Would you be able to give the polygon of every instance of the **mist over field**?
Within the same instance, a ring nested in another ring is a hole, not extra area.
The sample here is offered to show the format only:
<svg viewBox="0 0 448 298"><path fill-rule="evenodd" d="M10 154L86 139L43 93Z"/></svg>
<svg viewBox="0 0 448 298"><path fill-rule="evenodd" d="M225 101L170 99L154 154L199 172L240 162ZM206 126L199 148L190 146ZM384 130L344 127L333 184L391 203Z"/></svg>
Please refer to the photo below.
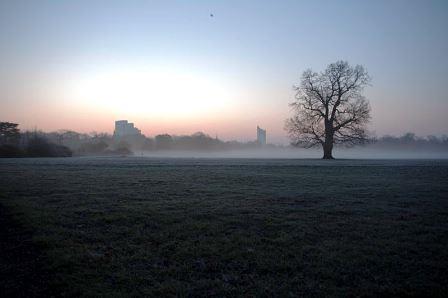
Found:
<svg viewBox="0 0 448 298"><path fill-rule="evenodd" d="M269 159L318 159L322 158L322 151L318 148L313 149L293 148L278 148L274 149L247 149L207 152L208 151L194 151L190 150L186 151L173 150L159 151L135 151L134 156L157 158L240 158ZM428 149L424 150L409 150L405 151L401 150L371 148L367 147L359 147L355 148L337 148L334 152L334 156L339 159L448 159L448 151L444 150L432 150Z"/></svg>
<svg viewBox="0 0 448 298"><path fill-rule="evenodd" d="M224 140L199 132L189 135L175 135L163 134L152 137L140 133L128 135L112 135L105 133L79 133L74 131L60 130L52 132L34 131L19 131L18 124L10 123L0 123L14 128L9 137L3 137L0 141L0 157L31 157L44 156L48 157L69 156L128 156L132 155L152 157L219 158L291 158L322 158L322 146L318 144L312 148L303 148L291 145L267 143L265 138L263 143L256 139L244 142L231 140ZM364 145L352 146L335 145L334 154L335 158L369 159L396 159L417 158L429 159L448 158L448 138L444 136L436 136L430 135L425 137L417 136L412 133L407 133L401 136L370 137Z"/></svg>

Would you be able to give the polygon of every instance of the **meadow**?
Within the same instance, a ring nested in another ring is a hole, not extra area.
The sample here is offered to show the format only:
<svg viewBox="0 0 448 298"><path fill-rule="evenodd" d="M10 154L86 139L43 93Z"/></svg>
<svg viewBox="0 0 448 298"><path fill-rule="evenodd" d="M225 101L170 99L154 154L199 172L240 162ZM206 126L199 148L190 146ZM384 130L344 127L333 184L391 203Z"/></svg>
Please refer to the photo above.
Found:
<svg viewBox="0 0 448 298"><path fill-rule="evenodd" d="M0 202L2 243L0 247L0 294L35 296L217 296L280 296L284 297L307 296L446 296L448 290L448 160L374 160L212 159L175 159L129 157L125 158L78 158L0 159Z"/></svg>

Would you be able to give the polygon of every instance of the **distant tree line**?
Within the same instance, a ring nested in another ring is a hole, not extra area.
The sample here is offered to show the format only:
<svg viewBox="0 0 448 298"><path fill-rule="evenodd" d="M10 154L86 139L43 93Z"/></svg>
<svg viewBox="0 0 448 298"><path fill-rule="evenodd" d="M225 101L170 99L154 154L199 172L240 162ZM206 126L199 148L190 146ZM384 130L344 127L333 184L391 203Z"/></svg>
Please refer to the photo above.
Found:
<svg viewBox="0 0 448 298"><path fill-rule="evenodd" d="M0 157L57 157L94 155L98 156L111 155L129 155L136 151L188 150L203 151L214 151L248 149L253 149L261 146L254 141L245 143L234 141L223 141L215 137L214 138L202 132L198 132L191 135L174 136L167 134L160 134L152 138L139 135L122 137L118 138L106 133L80 133L69 130L61 130L52 132L34 131L29 131L21 132L16 123L0 122ZM273 145L267 145L267 147L276 147Z"/></svg>
<svg viewBox="0 0 448 298"><path fill-rule="evenodd" d="M0 122L0 157L65 157L72 156L72 152L68 147L50 142L45 136L37 132L29 132L21 133L16 123L4 122Z"/></svg>
<svg viewBox="0 0 448 298"><path fill-rule="evenodd" d="M410 132L398 137L387 135L377 138L372 139L369 147L385 149L410 150L441 150L445 151L448 150L448 136L444 135L440 137L435 136L431 135L425 137L421 137L417 136L413 133Z"/></svg>
<svg viewBox="0 0 448 298"><path fill-rule="evenodd" d="M160 134L152 138L141 135L116 138L106 133L80 133L68 130L62 130L53 132L31 131L20 132L18 124L6 122L0 122L0 157L52 157L81 156L92 155L96 156L119 155L129 155L134 152L147 151L153 152L169 150L196 151L221 151L255 149L261 148L259 144L254 141L250 142L224 141L201 132L190 135L174 136L167 134ZM435 136L419 137L412 133L407 133L401 136L384 136L371 139L366 146L379 149L410 150L433 150L448 151L448 136L439 137ZM268 144L262 148L276 149L285 148L285 146Z"/></svg>
<svg viewBox="0 0 448 298"><path fill-rule="evenodd" d="M72 131L58 131L44 134L48 139L55 143L69 147L74 153L74 155L123 155L130 154L137 151L163 151L167 150L190 151L223 151L228 150L251 149L261 147L256 141L250 142L224 141L210 136L202 132L198 132L191 135L184 135L180 136L165 134L156 135L154 138L137 135L117 137L104 133L79 133ZM269 148L276 147L275 145L265 145Z"/></svg>

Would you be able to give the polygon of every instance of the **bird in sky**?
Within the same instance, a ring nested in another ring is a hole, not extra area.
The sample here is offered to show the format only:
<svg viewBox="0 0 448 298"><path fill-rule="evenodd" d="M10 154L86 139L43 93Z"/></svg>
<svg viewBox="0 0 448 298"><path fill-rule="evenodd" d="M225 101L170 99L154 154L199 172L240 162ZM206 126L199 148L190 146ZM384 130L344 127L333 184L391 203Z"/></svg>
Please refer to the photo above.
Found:
<svg viewBox="0 0 448 298"><path fill-rule="evenodd" d="M214 13L213 15L211 12L210 17L214 17Z"/></svg>

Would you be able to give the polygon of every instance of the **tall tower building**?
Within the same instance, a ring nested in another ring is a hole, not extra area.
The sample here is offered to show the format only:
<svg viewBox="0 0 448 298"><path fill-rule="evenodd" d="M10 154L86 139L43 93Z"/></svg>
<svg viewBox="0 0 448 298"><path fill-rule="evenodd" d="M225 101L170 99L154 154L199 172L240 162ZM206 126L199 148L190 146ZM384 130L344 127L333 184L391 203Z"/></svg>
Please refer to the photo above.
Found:
<svg viewBox="0 0 448 298"><path fill-rule="evenodd" d="M263 129L258 126L257 127L257 143L260 145L266 145L266 130Z"/></svg>
<svg viewBox="0 0 448 298"><path fill-rule="evenodd" d="M141 131L135 127L133 123L130 123L126 120L117 120L119 121L115 121L115 126L114 135L115 137L134 136L138 135L137 136L141 135Z"/></svg>

